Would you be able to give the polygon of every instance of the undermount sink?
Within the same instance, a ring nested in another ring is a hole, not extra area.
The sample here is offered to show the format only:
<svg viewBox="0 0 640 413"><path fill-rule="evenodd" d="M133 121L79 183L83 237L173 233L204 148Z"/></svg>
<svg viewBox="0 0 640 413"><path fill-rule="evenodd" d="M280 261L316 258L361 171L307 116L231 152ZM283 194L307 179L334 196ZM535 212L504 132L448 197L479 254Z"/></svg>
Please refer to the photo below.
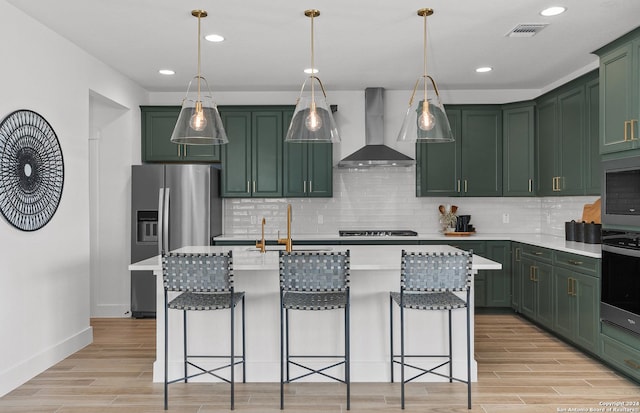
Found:
<svg viewBox="0 0 640 413"><path fill-rule="evenodd" d="M303 246L297 246L293 245L293 252L297 251L306 252L328 252L334 249L327 247ZM285 250L285 245L271 245L266 247L266 251L278 251ZM247 247L246 251L253 251L260 252L259 248L253 247Z"/></svg>

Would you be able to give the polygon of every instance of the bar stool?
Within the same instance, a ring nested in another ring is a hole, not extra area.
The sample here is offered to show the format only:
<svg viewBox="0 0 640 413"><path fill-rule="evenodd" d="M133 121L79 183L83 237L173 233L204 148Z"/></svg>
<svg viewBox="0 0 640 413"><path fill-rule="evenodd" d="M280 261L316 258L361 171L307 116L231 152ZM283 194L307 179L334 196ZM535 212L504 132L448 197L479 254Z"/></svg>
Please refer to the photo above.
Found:
<svg viewBox="0 0 640 413"><path fill-rule="evenodd" d="M426 374L432 374L467 384L468 409L471 409L471 363L470 340L470 297L472 252L430 253L421 253L407 252L403 250L401 258L401 284L400 292L390 292L391 382L394 381L394 364L401 364L401 408L405 408L405 384ZM404 315L405 309L448 311L448 354L405 354L405 334ZM452 310L466 308L467 380L453 377L452 364ZM400 307L400 355L394 353L393 326L393 312L394 302ZM432 368L425 368L406 363L406 358L447 358ZM405 365L419 372L412 377L405 379ZM449 370L447 375L435 370L448 365ZM459 298L454 292L466 292L466 299Z"/></svg>
<svg viewBox="0 0 640 413"><path fill-rule="evenodd" d="M244 292L235 292L234 287L232 257L231 250L227 253L189 254L172 253L162 256L163 270L165 316L164 393L164 410L168 409L168 385L180 381L186 382L190 379L204 374L208 374L230 384L230 396L231 410L234 410L234 371L236 365L242 364L243 384L245 380L245 320ZM187 311L208 311L230 309L230 355L193 355L188 353L187 336ZM168 381L168 315L169 309L183 310L183 352L184 376ZM235 356L235 307L241 301L242 315L242 351L240 356ZM204 368L194 363L194 359L228 359L228 363L214 368ZM220 376L219 372L229 367L230 379ZM169 301L169 292L181 292L178 296ZM188 366L198 369L195 373L189 375Z"/></svg>
<svg viewBox="0 0 640 413"><path fill-rule="evenodd" d="M281 332L281 362L280 409L284 409L284 384L315 374L323 376L346 384L347 411L350 409L350 361L349 340L350 256L348 250L344 252L290 252L280 251L279 256L280 280ZM332 310L335 309L344 309L344 355L295 355L290 353L289 338L289 310ZM301 359L339 359L335 363L316 369L303 365ZM344 364L344 380L329 374L327 370ZM306 372L294 378L290 378L290 365L304 369Z"/></svg>

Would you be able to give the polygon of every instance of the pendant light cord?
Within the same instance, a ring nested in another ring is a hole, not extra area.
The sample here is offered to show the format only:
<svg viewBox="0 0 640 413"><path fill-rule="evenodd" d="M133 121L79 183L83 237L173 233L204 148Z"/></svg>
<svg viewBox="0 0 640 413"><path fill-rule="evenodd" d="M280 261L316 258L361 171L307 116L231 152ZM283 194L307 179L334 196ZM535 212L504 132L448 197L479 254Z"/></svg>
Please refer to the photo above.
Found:
<svg viewBox="0 0 640 413"><path fill-rule="evenodd" d="M314 13L312 13L311 16L311 37L310 35L311 43L311 76L315 77L314 68ZM311 98L312 110L315 106L314 91L314 83L312 79L311 86Z"/></svg>
<svg viewBox="0 0 640 413"><path fill-rule="evenodd" d="M427 101L427 81L426 83L427 77L427 15L425 12L424 17L423 35L424 49L424 55L423 59L424 69L424 101L423 105L428 104Z"/></svg>
<svg viewBox="0 0 640 413"><path fill-rule="evenodd" d="M198 48L197 59L197 63L198 83L197 81L198 90L197 101L200 101L201 85L201 51L200 53L201 47L201 35L200 37L201 29L201 13L199 13L198 16L198 43L197 41Z"/></svg>

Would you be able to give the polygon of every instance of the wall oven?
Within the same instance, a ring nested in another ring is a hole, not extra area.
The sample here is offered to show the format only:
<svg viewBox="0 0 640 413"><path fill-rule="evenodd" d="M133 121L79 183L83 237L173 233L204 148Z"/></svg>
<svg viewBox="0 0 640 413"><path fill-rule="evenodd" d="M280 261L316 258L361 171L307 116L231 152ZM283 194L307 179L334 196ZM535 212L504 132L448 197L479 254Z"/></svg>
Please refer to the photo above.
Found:
<svg viewBox="0 0 640 413"><path fill-rule="evenodd" d="M602 237L602 263L601 286L601 319L640 334L640 232L604 230Z"/></svg>

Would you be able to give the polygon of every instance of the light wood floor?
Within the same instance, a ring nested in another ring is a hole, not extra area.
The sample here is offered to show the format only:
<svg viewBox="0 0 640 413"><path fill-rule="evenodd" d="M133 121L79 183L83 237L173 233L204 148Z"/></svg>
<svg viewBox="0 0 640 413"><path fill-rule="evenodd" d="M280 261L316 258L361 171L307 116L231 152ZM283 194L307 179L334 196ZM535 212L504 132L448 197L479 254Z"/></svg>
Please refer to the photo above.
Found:
<svg viewBox="0 0 640 413"><path fill-rule="evenodd" d="M476 319L476 356L479 372L479 381L473 385L473 412L503 413L510 412L525 412L596 411L601 402L640 401L640 385L628 380L515 315L499 315L477 314ZM155 320L113 319L93 319L94 343L61 362L0 399L0 412L59 413L144 413L163 412L162 384L151 383L151 372L155 349ZM440 412L467 412L465 384L433 383L412 383L407 386L407 413ZM285 411L293 412L322 413L344 412L344 387L337 383L300 383L288 386ZM228 412L228 384L173 384L170 388L170 411L186 413ZM399 412L399 385L384 383L354 383L352 387L351 412ZM240 412L279 412L279 384L238 384L236 393L236 410ZM626 412L640 413L638 408Z"/></svg>

